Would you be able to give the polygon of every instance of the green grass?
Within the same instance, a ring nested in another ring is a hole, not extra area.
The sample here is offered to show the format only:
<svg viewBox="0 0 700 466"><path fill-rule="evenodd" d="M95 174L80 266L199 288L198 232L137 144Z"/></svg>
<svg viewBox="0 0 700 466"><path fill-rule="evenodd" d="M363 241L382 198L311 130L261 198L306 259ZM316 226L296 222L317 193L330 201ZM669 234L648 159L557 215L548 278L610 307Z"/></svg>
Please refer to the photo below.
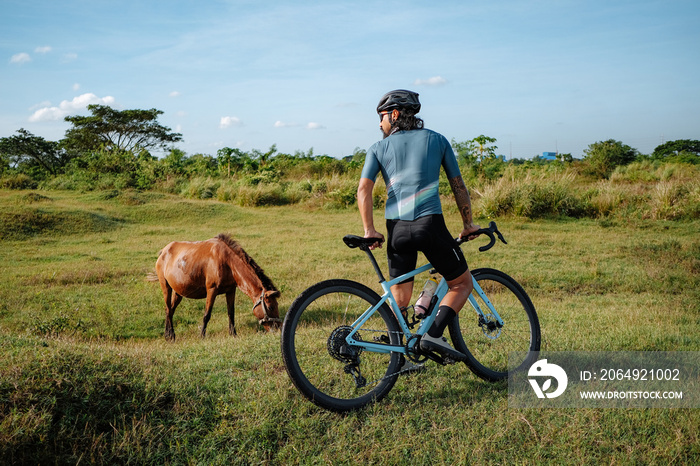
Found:
<svg viewBox="0 0 700 466"><path fill-rule="evenodd" d="M204 301L184 300L173 317L178 340L170 344L163 339L164 307L158 285L145 280L161 248L172 240L203 240L225 231L235 237L282 291L280 306L282 314L303 289L324 278L351 278L378 290L376 278L363 254L342 245L342 235L362 232L357 210L303 206L251 208L211 200L195 201L169 195L118 191L81 193L58 191L39 192L0 190L0 271L0 457L6 463L197 464L390 464L541 463L596 464L695 464L700 458L698 409L508 409L506 385L483 382L462 366L431 367L419 376L402 377L383 402L342 417L316 408L295 390L282 366L278 334L262 333L251 311L252 302L240 292L237 298L237 338L228 337L225 299L217 300L205 339L198 338ZM602 350L700 351L700 222L633 219L553 220L497 219L508 243L483 254L464 246L471 267L496 267L515 277L528 291L539 313L545 350ZM447 224L456 232L460 217L447 208Z"/></svg>

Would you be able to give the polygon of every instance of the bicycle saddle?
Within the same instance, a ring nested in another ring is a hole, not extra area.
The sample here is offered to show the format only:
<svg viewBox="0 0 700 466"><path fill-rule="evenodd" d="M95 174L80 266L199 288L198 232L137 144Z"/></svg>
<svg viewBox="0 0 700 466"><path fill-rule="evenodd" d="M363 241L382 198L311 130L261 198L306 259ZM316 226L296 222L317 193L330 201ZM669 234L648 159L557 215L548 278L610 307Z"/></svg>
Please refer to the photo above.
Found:
<svg viewBox="0 0 700 466"><path fill-rule="evenodd" d="M347 235L342 239L346 245L351 248L356 248L361 247L359 248L367 247L377 242L382 242L383 240L379 238L365 238L360 236L354 235Z"/></svg>

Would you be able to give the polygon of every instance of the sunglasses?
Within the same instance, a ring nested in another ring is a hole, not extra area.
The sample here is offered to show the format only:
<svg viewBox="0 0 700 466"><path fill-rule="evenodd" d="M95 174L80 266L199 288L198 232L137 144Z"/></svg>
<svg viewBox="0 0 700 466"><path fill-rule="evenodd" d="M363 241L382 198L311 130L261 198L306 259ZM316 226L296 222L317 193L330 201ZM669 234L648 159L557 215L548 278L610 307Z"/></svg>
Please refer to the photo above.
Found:
<svg viewBox="0 0 700 466"><path fill-rule="evenodd" d="M392 113L390 112L383 112L379 114L380 122L383 121L385 115L388 115Z"/></svg>

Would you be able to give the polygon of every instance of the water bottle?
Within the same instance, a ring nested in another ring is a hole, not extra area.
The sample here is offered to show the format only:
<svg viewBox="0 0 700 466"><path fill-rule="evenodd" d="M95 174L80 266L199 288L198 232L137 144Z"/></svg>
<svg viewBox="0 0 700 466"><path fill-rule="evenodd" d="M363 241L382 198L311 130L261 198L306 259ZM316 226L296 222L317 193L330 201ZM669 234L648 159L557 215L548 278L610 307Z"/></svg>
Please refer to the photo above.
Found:
<svg viewBox="0 0 700 466"><path fill-rule="evenodd" d="M429 314L431 305L431 301L437 288L438 284L437 280L431 276L426 282L421 293L418 298L414 306L415 312L416 317L420 319L423 318Z"/></svg>

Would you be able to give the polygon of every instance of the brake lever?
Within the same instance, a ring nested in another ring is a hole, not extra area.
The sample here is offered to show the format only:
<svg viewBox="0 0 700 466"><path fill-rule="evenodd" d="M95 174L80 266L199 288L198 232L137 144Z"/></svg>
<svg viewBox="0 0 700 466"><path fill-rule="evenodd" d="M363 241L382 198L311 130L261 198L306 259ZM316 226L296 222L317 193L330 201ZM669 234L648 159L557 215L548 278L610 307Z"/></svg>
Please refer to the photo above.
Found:
<svg viewBox="0 0 700 466"><path fill-rule="evenodd" d="M493 247L496 240L494 234L497 235L498 239L505 244L507 243L503 236L498 229L494 221L491 221L488 228L484 228L476 231L474 234L479 235L485 235L489 237L489 243L483 246L479 247L479 252L484 252ZM468 241L468 238L458 238L458 243L460 244L465 241Z"/></svg>
<svg viewBox="0 0 700 466"><path fill-rule="evenodd" d="M493 223L494 228L494 232L497 236L500 241L505 244L508 244L501 233L498 229L495 224L495 222L491 222L492 225Z"/></svg>

